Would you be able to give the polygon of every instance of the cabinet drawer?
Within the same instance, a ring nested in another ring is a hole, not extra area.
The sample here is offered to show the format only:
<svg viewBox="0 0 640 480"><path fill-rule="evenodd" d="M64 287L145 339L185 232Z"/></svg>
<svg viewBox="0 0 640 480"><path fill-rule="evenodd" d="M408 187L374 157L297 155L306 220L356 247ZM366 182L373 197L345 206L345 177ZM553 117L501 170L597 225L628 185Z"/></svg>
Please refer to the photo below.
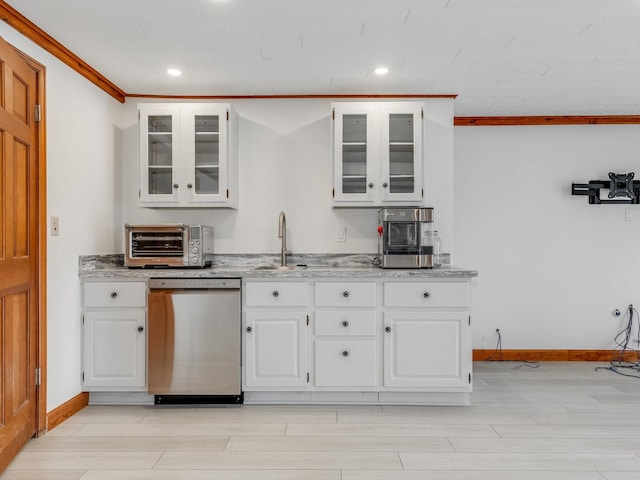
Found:
<svg viewBox="0 0 640 480"><path fill-rule="evenodd" d="M307 282L247 282L245 290L245 302L247 306L307 306Z"/></svg>
<svg viewBox="0 0 640 480"><path fill-rule="evenodd" d="M87 307L144 307L146 304L147 293L146 282L86 282L84 285L84 305Z"/></svg>
<svg viewBox="0 0 640 480"><path fill-rule="evenodd" d="M389 307L465 307L469 305L469 285L465 283L407 282L385 282L384 287L384 306Z"/></svg>
<svg viewBox="0 0 640 480"><path fill-rule="evenodd" d="M376 306L376 284L372 282L319 282L315 284L315 304L318 306L335 306L372 307Z"/></svg>
<svg viewBox="0 0 640 480"><path fill-rule="evenodd" d="M356 336L361 335L376 336L376 311L342 310L328 311L324 311L317 311L315 315L315 334L320 336L325 335Z"/></svg>
<svg viewBox="0 0 640 480"><path fill-rule="evenodd" d="M315 346L315 386L350 387L377 386L377 363L376 340L371 340L317 340Z"/></svg>

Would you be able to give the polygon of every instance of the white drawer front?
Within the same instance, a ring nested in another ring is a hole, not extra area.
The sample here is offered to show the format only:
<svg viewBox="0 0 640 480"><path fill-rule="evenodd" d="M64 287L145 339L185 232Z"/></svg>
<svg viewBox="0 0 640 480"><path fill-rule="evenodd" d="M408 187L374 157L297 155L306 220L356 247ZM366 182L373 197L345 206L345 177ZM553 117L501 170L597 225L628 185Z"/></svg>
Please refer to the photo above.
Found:
<svg viewBox="0 0 640 480"><path fill-rule="evenodd" d="M317 282L315 285L315 304L318 306L339 306L344 307L348 306L357 307L372 307L376 306L376 284L372 282Z"/></svg>
<svg viewBox="0 0 640 480"><path fill-rule="evenodd" d="M324 335L339 336L376 336L376 311L344 310L335 310L331 311L323 310L315 313L315 334L320 336Z"/></svg>
<svg viewBox="0 0 640 480"><path fill-rule="evenodd" d="M455 283L419 282L415 283L411 282L385 282L384 287L384 306L389 307L465 307L469 305L469 285L466 283Z"/></svg>
<svg viewBox="0 0 640 480"><path fill-rule="evenodd" d="M87 307L143 307L146 305L147 291L145 282L86 282L84 285L84 305Z"/></svg>
<svg viewBox="0 0 640 480"><path fill-rule="evenodd" d="M377 386L377 363L376 340L317 340L315 346L315 386L354 387Z"/></svg>
<svg viewBox="0 0 640 480"><path fill-rule="evenodd" d="M307 306L307 282L247 282L245 290L245 301L247 306Z"/></svg>

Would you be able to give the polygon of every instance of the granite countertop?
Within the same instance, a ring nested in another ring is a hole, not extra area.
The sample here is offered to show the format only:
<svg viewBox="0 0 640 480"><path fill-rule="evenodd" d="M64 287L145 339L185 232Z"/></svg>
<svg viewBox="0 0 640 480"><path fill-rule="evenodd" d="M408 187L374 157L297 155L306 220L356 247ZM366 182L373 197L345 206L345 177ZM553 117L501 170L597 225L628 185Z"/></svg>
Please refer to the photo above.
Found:
<svg viewBox="0 0 640 480"><path fill-rule="evenodd" d="M79 257L79 278L228 278L232 277L243 278L330 278L466 278L478 276L478 271L447 266L433 269L383 269L373 264L376 255L358 254L319 254L295 255L288 258L288 265L298 267L285 270L263 268L279 264L279 256L262 254L220 254L215 256L212 267L201 269L162 268L146 269L131 269L124 266L124 254L88 255Z"/></svg>

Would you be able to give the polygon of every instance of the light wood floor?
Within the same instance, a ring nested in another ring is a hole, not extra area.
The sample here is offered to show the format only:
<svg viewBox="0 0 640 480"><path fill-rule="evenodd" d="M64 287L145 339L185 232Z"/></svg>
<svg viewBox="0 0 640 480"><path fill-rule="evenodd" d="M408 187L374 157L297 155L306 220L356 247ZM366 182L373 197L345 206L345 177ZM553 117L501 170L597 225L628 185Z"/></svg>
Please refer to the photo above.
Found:
<svg viewBox="0 0 640 480"><path fill-rule="evenodd" d="M359 406L251 406L229 407L88 407L40 439L32 440L0 478L4 480L42 479L53 480L117 480L122 479L205 480L366 480L640 480L640 379L623 377L606 370L595 371L596 363L543 363L536 369L517 362L487 362L474 364L475 378L471 407Z"/></svg>

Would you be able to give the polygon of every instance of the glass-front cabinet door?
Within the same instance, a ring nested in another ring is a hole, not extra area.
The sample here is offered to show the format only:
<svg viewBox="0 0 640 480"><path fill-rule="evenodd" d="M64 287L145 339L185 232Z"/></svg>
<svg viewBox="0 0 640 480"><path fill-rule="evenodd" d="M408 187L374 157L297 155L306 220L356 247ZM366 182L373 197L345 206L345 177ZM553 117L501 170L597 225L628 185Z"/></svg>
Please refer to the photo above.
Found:
<svg viewBox="0 0 640 480"><path fill-rule="evenodd" d="M398 103L372 102L346 102L333 104L334 205L339 206L378 206L394 202L401 202L419 204L422 198L422 104L409 102Z"/></svg>
<svg viewBox="0 0 640 480"><path fill-rule="evenodd" d="M372 201L374 197L375 179L374 160L371 154L378 149L376 131L375 109L372 105L362 104L336 104L333 111L334 121L334 174L334 199L338 201L342 200L351 201Z"/></svg>
<svg viewBox="0 0 640 480"><path fill-rule="evenodd" d="M406 201L419 200L423 197L422 186L422 111L421 105L382 105L381 111L382 123L381 142L383 146L381 152L382 201Z"/></svg>
<svg viewBox="0 0 640 480"><path fill-rule="evenodd" d="M225 201L227 193L227 108L216 105L198 106L187 108L183 115L184 131L189 141L186 146L189 169L187 184L187 202L208 202Z"/></svg>
<svg viewBox="0 0 640 480"><path fill-rule="evenodd" d="M140 108L139 118L140 138L140 201L158 201L174 203L178 201L178 183L177 185L175 162L179 154L178 151L180 143L179 132L179 109L175 107L148 105Z"/></svg>
<svg viewBox="0 0 640 480"><path fill-rule="evenodd" d="M140 104L139 109L140 153L140 206L163 207L187 206L236 207L237 191L231 191L232 173L237 171L237 166L230 165L229 138L230 104L187 103L183 104Z"/></svg>

